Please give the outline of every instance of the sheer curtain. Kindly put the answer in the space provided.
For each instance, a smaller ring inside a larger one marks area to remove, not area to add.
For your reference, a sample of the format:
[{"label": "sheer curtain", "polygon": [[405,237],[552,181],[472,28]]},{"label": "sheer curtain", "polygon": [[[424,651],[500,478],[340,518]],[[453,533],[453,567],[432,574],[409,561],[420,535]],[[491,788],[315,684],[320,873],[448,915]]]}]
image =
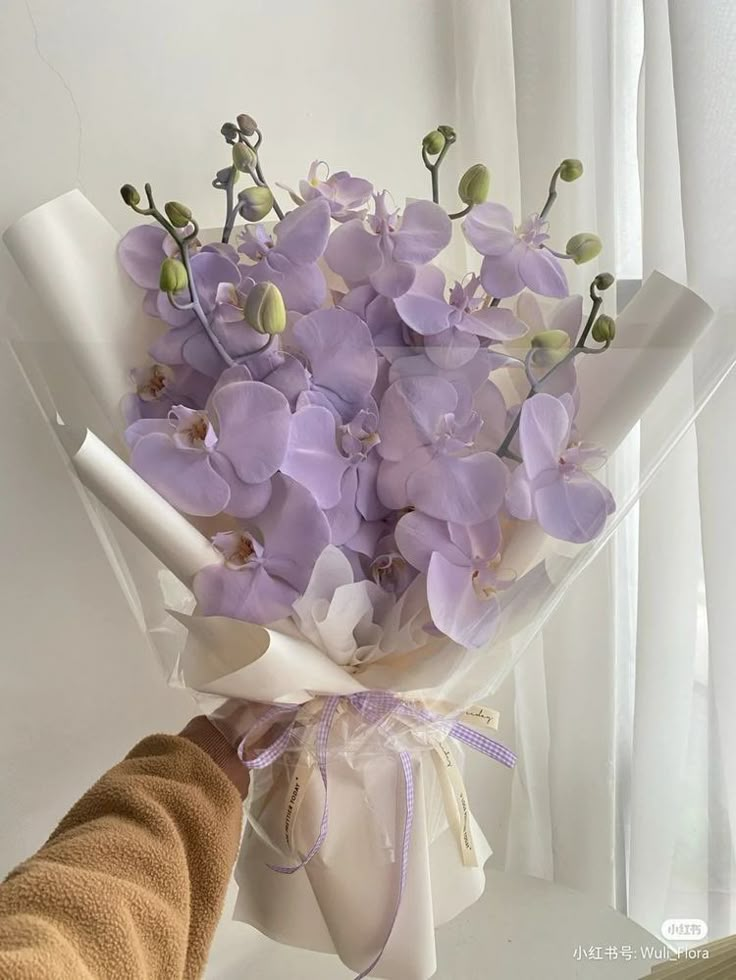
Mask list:
[{"label": "sheer curtain", "polygon": [[[513,677],[516,737],[520,765],[513,785],[505,857],[507,867],[554,879],[618,907],[655,933],[670,916],[700,917],[709,922],[711,937],[736,931],[733,840],[736,797],[736,663],[731,644],[736,631],[736,529],[732,501],[736,464],[736,376],[730,377],[713,398],[606,550],[578,581],[542,635],[520,661]],[[618,300],[654,267],[698,290],[717,310],[732,311],[736,305],[736,240],[730,230],[736,198],[736,76],[732,56],[736,32],[736,7],[726,0],[459,0],[453,7],[458,126],[471,137],[474,155],[492,165],[498,198],[516,202],[523,214],[540,208],[550,171],[566,155],[585,160],[585,179],[560,198],[552,215],[556,241],[580,230],[597,230],[607,244],[600,265],[625,281]],[[610,465],[612,482],[637,463],[655,437],[644,422]],[[692,399],[692,385],[686,376],[671,399]],[[575,287],[582,289],[591,269],[585,266]]]}]

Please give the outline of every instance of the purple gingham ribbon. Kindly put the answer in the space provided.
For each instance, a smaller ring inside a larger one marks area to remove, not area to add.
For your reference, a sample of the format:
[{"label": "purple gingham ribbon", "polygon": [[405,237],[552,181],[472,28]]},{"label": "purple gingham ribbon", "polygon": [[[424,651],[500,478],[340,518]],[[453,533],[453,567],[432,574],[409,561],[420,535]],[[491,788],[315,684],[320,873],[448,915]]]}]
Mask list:
[{"label": "purple gingham ribbon", "polygon": [[[326,698],[317,729],[316,746],[317,762],[324,788],[324,807],[318,835],[312,847],[297,865],[289,866],[269,865],[275,872],[291,875],[305,866],[319,851],[327,837],[329,820],[327,763],[329,737],[336,712],[341,702],[347,702],[369,723],[380,725],[393,715],[403,716],[406,721],[425,721],[443,730],[446,735],[455,739],[510,768],[516,764],[515,754],[496,741],[464,724],[446,719],[441,715],[389,692],[377,690],[362,692],[347,696],[331,696]],[[398,750],[397,754],[403,775],[405,794],[405,808],[401,839],[400,868],[396,902],[386,936],[375,959],[355,980],[364,980],[377,965],[384,953],[396,923],[407,881],[410,846],[415,804],[413,771],[411,752]],[[274,706],[260,721],[259,730],[264,731],[276,722],[290,720],[284,729],[269,746],[252,759],[245,758],[247,736],[238,745],[238,755],[249,769],[262,769],[276,762],[288,749],[299,708],[292,706]]]}]

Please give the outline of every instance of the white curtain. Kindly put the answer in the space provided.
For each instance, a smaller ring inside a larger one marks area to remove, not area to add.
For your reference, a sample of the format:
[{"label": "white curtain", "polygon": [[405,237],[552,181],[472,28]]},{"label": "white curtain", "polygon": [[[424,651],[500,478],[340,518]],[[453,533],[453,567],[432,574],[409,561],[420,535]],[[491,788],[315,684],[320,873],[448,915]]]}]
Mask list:
[{"label": "white curtain", "polygon": [[[709,923],[711,937],[736,932],[734,843],[736,827],[736,601],[736,520],[732,501],[736,472],[736,376],[724,384],[671,456],[608,548],[582,576],[543,633],[517,666],[514,678],[516,745],[521,759],[512,792],[505,866],[553,879],[612,904],[655,933],[668,916],[700,917]],[[479,159],[487,159],[495,172],[497,198],[517,202],[522,214],[539,209],[551,169],[566,155],[584,159],[585,178],[562,194],[551,217],[557,242],[580,230],[597,230],[607,245],[599,266],[635,282],[656,268],[698,290],[717,310],[732,311],[736,305],[736,241],[731,228],[736,211],[736,71],[732,55],[736,32],[736,5],[726,0],[460,0],[453,5],[458,121]],[[660,434],[645,422],[609,467],[613,484],[655,451]],[[693,401],[696,386],[688,375],[666,393],[674,416]],[[590,273],[586,266],[575,286],[581,290]]]}]

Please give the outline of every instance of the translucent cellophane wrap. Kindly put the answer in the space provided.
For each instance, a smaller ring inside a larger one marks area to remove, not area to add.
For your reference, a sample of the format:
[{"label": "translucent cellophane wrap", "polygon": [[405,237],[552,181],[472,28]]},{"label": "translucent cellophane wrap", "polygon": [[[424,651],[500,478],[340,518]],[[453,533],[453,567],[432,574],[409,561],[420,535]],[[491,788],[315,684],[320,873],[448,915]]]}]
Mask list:
[{"label": "translucent cellophane wrap", "polygon": [[[472,816],[461,774],[463,751],[479,750],[502,762],[488,746],[504,740],[504,719],[497,733],[492,696],[582,569],[599,553],[736,360],[735,317],[714,313],[693,292],[655,272],[618,317],[616,343],[604,357],[584,358],[578,369],[579,433],[610,452],[603,480],[614,494],[618,508],[597,540],[577,547],[550,539],[536,526],[510,521],[504,527],[503,563],[517,573],[514,585],[503,593],[498,630],[485,648],[467,650],[427,631],[429,617],[421,587],[410,587],[398,604],[378,615],[370,583],[354,581],[350,565],[338,549],[328,547],[314,568],[310,585],[291,618],[268,628],[224,618],[198,616],[190,585],[197,563],[208,561],[207,522],[189,523],[138,485],[125,467],[119,404],[128,389],[129,368],[140,362],[161,325],[140,313],[140,296],[117,267],[118,232],[76,190],[28,214],[6,234],[6,242],[39,303],[37,318],[25,315],[6,356],[14,356],[53,432],[141,629],[173,684],[185,687],[210,711],[227,701],[279,706],[275,726],[263,745],[242,744],[244,763],[252,764],[286,731],[267,768],[254,768],[245,842],[235,871],[240,890],[234,915],[281,942],[336,953],[357,973],[368,968],[389,938],[374,975],[401,980],[423,980],[435,971],[434,929],[480,897],[490,847]],[[638,421],[646,418],[647,444],[639,446]],[[64,268],[45,261],[51,248]],[[313,851],[306,866],[288,873]]]}]

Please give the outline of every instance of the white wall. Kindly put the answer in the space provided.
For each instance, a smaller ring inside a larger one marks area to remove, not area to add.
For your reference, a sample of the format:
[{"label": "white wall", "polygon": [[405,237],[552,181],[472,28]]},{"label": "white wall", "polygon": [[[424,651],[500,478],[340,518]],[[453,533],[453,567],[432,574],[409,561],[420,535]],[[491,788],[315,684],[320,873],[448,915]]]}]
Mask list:
[{"label": "white wall", "polygon": [[[243,110],[255,115],[265,130],[263,163],[271,180],[296,181],[315,156],[370,177],[398,197],[426,194],[427,176],[417,155],[420,137],[440,121],[452,121],[454,89],[448,7],[444,0],[311,0],[219,0],[211,5],[186,0],[4,0],[0,6],[0,230],[33,207],[77,185],[121,231],[130,221],[116,191],[121,183],[151,181],[164,197],[187,200],[205,223],[219,221],[222,199],[209,185],[214,171],[228,162],[219,124]],[[0,655],[0,875],[38,846],[64,811],[104,769],[119,759],[137,739],[154,730],[176,730],[195,710],[187,695],[168,688],[134,624],[78,498],[8,350],[0,347],[0,411],[4,448],[0,465],[0,613],[4,627]],[[0,339],[12,337],[18,327],[38,313],[6,250],[0,246]],[[245,927],[228,925],[221,934],[211,976],[224,976],[248,934]]]}]

